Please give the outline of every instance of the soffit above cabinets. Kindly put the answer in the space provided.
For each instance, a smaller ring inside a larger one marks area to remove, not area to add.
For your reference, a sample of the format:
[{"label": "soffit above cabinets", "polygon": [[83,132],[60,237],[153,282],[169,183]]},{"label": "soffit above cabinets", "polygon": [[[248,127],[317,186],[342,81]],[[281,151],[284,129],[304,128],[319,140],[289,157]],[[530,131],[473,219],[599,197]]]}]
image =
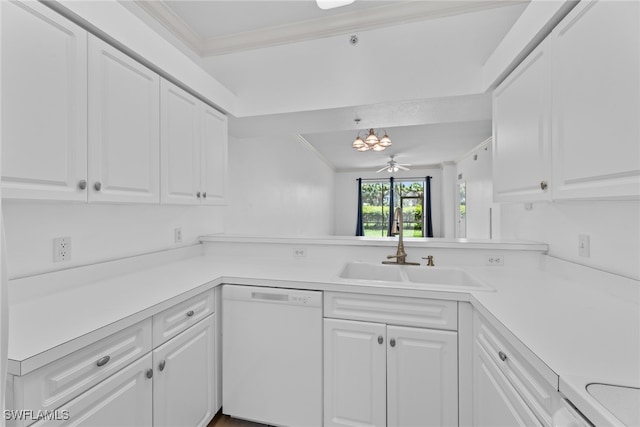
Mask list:
[{"label": "soffit above cabinets", "polygon": [[287,1],[225,0],[200,1],[186,0],[133,0],[136,4],[201,57],[212,56],[328,37],[343,34],[474,12],[528,2],[524,0],[459,0],[437,1],[392,1],[360,0],[348,6],[329,10],[320,10],[312,0]]}]

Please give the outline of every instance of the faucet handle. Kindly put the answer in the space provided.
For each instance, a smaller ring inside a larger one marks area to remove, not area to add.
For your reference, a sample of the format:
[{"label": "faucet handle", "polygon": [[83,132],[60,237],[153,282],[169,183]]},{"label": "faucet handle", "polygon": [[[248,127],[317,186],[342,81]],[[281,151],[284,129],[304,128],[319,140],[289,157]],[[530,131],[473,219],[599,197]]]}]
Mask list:
[{"label": "faucet handle", "polygon": [[427,261],[427,266],[435,266],[434,261],[434,257],[431,255],[430,255],[426,257],[422,257],[422,259],[426,259]]}]

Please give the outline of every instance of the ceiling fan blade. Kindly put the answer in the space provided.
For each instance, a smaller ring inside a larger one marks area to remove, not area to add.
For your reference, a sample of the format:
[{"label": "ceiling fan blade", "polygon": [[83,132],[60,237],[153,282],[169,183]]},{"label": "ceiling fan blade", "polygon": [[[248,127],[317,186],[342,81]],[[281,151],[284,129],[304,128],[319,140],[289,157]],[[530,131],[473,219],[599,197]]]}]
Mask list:
[{"label": "ceiling fan blade", "polygon": [[389,166],[386,166],[376,171],[376,173],[377,173],[387,170]]},{"label": "ceiling fan blade", "polygon": [[409,171],[407,170],[411,170],[410,169],[402,165],[398,164],[397,166],[396,164],[396,167],[402,170]]}]

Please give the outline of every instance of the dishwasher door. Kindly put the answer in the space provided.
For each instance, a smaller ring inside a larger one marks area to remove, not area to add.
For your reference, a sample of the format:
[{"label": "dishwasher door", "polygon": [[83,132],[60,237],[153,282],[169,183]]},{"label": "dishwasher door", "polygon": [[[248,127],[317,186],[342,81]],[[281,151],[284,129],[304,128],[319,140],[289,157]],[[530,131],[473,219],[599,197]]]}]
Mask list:
[{"label": "dishwasher door", "polygon": [[234,417],[272,425],[296,427],[322,426],[322,293],[318,291],[308,291],[250,286],[224,285],[222,292],[223,300],[223,413]]}]

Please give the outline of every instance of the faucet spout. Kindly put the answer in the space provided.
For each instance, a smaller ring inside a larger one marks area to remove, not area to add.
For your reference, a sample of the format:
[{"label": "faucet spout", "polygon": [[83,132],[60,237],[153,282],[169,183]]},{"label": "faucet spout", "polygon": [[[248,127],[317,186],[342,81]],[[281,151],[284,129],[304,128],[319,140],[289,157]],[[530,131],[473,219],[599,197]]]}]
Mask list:
[{"label": "faucet spout", "polygon": [[394,218],[397,218],[398,224],[398,242],[397,251],[395,255],[388,255],[387,258],[388,259],[396,258],[396,261],[382,261],[383,264],[391,264],[414,265],[419,265],[419,263],[410,262],[406,262],[407,254],[404,247],[403,238],[403,224],[402,209],[399,207],[394,210]]}]

